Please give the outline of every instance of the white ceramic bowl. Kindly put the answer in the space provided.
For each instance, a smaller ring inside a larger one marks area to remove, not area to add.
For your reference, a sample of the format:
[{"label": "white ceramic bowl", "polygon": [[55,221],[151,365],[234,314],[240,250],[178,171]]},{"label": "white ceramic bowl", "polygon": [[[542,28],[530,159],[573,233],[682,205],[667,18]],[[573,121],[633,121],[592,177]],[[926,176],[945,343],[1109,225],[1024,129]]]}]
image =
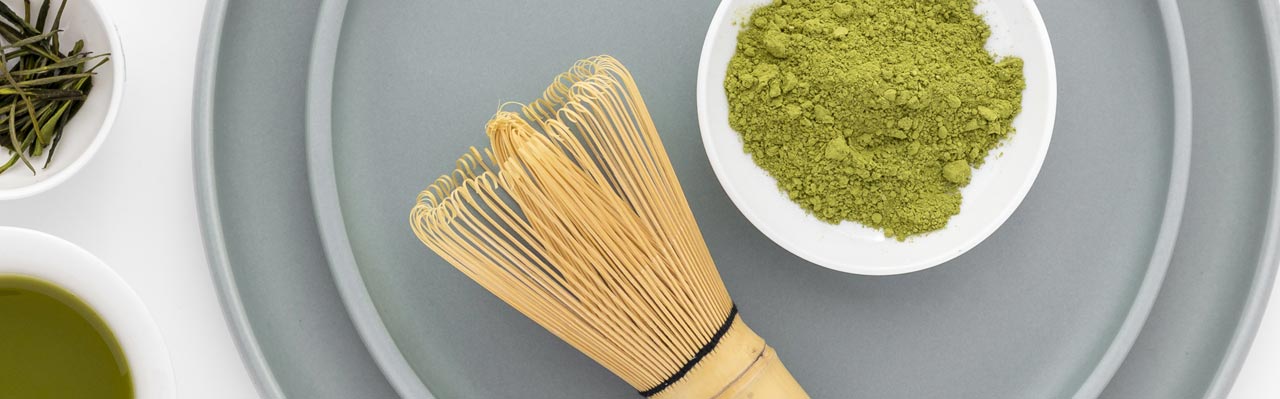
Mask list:
[{"label": "white ceramic bowl", "polygon": [[142,301],[120,276],[104,263],[82,248],[54,236],[31,230],[9,227],[0,227],[0,275],[20,275],[32,277],[52,283],[72,293],[98,313],[114,334],[127,361],[133,381],[135,399],[171,399],[176,395],[169,356],[161,334]]},{"label": "white ceramic bowl", "polygon": [[[122,95],[125,75],[125,60],[117,30],[97,0],[69,0],[66,5],[61,25],[62,32],[60,41],[65,52],[77,40],[85,40],[85,49],[95,54],[111,53],[111,60],[98,69],[93,81],[94,86],[78,113],[67,124],[53,160],[47,169],[39,169],[44,163],[44,157],[32,159],[32,164],[37,167],[38,173],[34,175],[20,163],[0,175],[0,200],[23,198],[45,191],[63,182],[85,166],[106,138],[115,119]],[[2,0],[21,15],[23,2],[19,0]],[[0,164],[7,161],[11,153],[0,148]],[[33,8],[39,5],[40,0],[32,0]],[[55,9],[59,0],[53,2]]]},{"label": "white ceramic bowl", "polygon": [[723,0],[714,16],[703,46],[697,81],[697,103],[703,142],[713,169],[731,200],[758,229],[785,249],[811,262],[839,271],[868,275],[893,275],[922,270],[953,259],[975,246],[995,231],[1015,210],[1031,187],[1049,147],[1056,107],[1056,78],[1049,38],[1039,13],[1032,0],[980,0],[977,11],[993,29],[986,49],[998,55],[1013,55],[1023,58],[1026,88],[1023,93],[1022,110],[1012,123],[1016,132],[1009,141],[989,154],[984,165],[974,173],[970,184],[962,190],[963,200],[960,213],[952,218],[946,228],[901,242],[885,238],[881,232],[847,221],[834,226],[809,215],[779,191],[774,180],[744,152],[739,134],[728,125],[728,102],[723,87],[727,65],[734,52],[739,28],[735,23],[746,19],[754,8],[767,4],[772,0]]}]

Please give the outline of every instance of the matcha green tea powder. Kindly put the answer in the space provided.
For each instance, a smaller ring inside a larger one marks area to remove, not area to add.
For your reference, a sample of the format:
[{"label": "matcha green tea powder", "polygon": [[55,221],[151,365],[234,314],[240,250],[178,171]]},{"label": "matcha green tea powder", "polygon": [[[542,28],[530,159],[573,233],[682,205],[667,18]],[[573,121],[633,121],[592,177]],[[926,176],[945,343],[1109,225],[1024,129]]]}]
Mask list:
[{"label": "matcha green tea powder", "polygon": [[1010,122],[1019,112],[1024,84],[1021,59],[1013,57],[998,59],[983,48],[991,30],[974,11],[975,0],[851,0],[844,2],[813,0],[786,0],[756,9],[744,23],[724,83],[730,107],[729,125],[741,134],[746,150],[790,198],[819,219],[833,223],[849,220],[883,230],[885,235],[899,239],[943,228],[961,206],[960,188],[968,184],[972,168],[980,167],[988,153],[1014,132]]}]

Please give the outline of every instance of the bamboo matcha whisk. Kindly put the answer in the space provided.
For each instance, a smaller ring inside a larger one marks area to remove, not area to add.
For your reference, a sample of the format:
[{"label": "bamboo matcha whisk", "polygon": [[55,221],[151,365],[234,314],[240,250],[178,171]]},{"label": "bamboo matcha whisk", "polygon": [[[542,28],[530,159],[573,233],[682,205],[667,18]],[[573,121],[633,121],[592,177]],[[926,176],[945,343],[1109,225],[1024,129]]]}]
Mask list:
[{"label": "bamboo matcha whisk", "polygon": [[640,94],[628,71],[612,57],[600,56],[579,62],[553,82],[541,99],[523,107],[521,113],[501,111],[486,125],[492,148],[483,156],[474,148],[459,160],[456,172],[442,177],[420,194],[411,216],[412,229],[423,243],[492,293],[626,381],[644,396],[655,398],[808,398],[769,346],[745,325],[720,278]]}]

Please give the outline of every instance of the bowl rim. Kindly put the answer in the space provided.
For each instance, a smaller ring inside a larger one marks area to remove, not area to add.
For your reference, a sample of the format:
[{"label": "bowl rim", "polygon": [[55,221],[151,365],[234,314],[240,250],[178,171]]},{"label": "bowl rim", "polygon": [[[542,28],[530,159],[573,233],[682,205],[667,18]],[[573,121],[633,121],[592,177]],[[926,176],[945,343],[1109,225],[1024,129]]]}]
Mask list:
[{"label": "bowl rim", "polygon": [[126,77],[125,57],[118,29],[99,0],[89,0],[87,1],[105,31],[111,60],[105,66],[110,67],[112,72],[112,91],[103,120],[88,147],[64,168],[45,178],[20,187],[0,188],[0,201],[25,198],[48,191],[66,181],[81,170],[96,154],[112,129],[120,107]]},{"label": "bowl rim", "polygon": [[1036,33],[1035,40],[1043,44],[1046,55],[1046,90],[1048,94],[1044,124],[1035,128],[1044,132],[1044,140],[1036,150],[1034,166],[1019,185],[1012,201],[993,218],[969,238],[953,249],[918,261],[894,265],[853,264],[842,262],[811,252],[803,246],[785,239],[783,233],[764,221],[755,212],[743,207],[747,202],[737,187],[729,183],[723,162],[711,144],[713,127],[708,112],[707,74],[716,37],[726,25],[725,20],[732,12],[731,7],[743,0],[722,0],[711,21],[703,43],[699,59],[699,68],[696,80],[696,100],[698,119],[703,146],[716,177],[722,188],[738,210],[761,232],[779,246],[809,262],[830,269],[847,273],[872,276],[885,276],[911,273],[931,268],[956,258],[972,249],[989,237],[1012,216],[1028,194],[1042,168],[1051,143],[1057,108],[1057,80],[1056,63],[1045,23],[1034,0],[1018,0],[1027,10],[1031,18],[1030,22]]}]

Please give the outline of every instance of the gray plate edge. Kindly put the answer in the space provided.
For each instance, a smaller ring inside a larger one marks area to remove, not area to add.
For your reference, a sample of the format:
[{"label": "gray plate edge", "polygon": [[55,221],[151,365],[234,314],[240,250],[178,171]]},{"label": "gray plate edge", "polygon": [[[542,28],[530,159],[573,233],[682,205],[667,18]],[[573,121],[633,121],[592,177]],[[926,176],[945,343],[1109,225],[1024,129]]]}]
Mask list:
[{"label": "gray plate edge", "polygon": [[[1225,398],[1232,388],[1247,357],[1264,315],[1280,263],[1280,168],[1280,158],[1273,158],[1271,200],[1264,232],[1262,253],[1245,304],[1224,356],[1204,398]],[[1272,94],[1272,117],[1274,134],[1280,134],[1280,2],[1273,0],[1258,0],[1267,47]],[[1280,155],[1280,140],[1275,140],[1275,151]]]},{"label": "gray plate edge", "polygon": [[1169,187],[1161,226],[1148,268],[1130,311],[1117,332],[1112,344],[1103,355],[1095,369],[1072,398],[1083,399],[1099,397],[1124,361],[1137,339],[1146,322],[1155,303],[1170,265],[1179,230],[1185,203],[1189,181],[1192,133],[1192,99],[1188,52],[1179,10],[1176,0],[1160,0],[1158,4],[1165,31],[1170,61],[1174,106],[1174,140]]},{"label": "gray plate edge", "polygon": [[[388,379],[402,396],[433,398],[396,346],[370,297],[352,253],[341,211],[331,145],[331,114],[333,71],[346,0],[324,0],[313,45],[307,96],[307,153],[314,206],[324,246],[342,298],[351,313],[363,340]],[[1189,65],[1185,41],[1177,4],[1174,0],[1161,0],[1159,4],[1165,26],[1173,78],[1175,125],[1169,189],[1161,226],[1148,268],[1133,304],[1108,348],[1073,397],[1083,399],[1098,397],[1117,371],[1135,342],[1156,300],[1169,266],[1178,233],[1188,185],[1191,147],[1191,99]]]},{"label": "gray plate edge", "polygon": [[193,103],[192,145],[195,182],[195,194],[201,231],[204,239],[204,247],[212,278],[216,287],[225,319],[228,323],[242,360],[248,368],[259,393],[266,398],[286,398],[283,391],[271,370],[255,336],[236,285],[234,274],[229,262],[218,205],[213,148],[213,124],[217,63],[228,0],[208,0],[198,44]]},{"label": "gray plate edge", "polygon": [[401,397],[430,399],[434,397],[399,349],[382,320],[368,291],[356,262],[342,214],[336,178],[331,136],[332,85],[340,35],[348,0],[324,0],[320,8],[313,41],[306,86],[306,154],[314,211],[324,250],[330,262],[330,267],[341,298],[362,340],[386,378]]},{"label": "gray plate edge", "polygon": [[[209,0],[200,39],[196,76],[193,126],[196,193],[207,254],[225,314],[232,328],[243,359],[250,368],[260,392],[269,397],[283,397],[250,327],[227,260],[216,200],[211,142],[213,94],[217,55],[227,0]],[[1205,397],[1222,397],[1229,390],[1243,363],[1261,320],[1277,269],[1277,240],[1280,236],[1280,201],[1276,201],[1280,177],[1273,176],[1272,199],[1264,239],[1265,247],[1243,312],[1224,359]],[[1186,49],[1174,1],[1161,1],[1161,8],[1170,42],[1170,56],[1181,58],[1181,64],[1174,62],[1176,128],[1174,167],[1170,182],[1175,184],[1179,169],[1179,159],[1189,159],[1189,141],[1185,146],[1177,144],[1190,138],[1179,133],[1190,129],[1189,88],[1186,79]],[[1119,366],[1146,318],[1141,311],[1138,318],[1131,312],[1112,346],[1076,396],[1087,394],[1090,382],[1099,382],[1097,393]],[[1260,0],[1268,45],[1273,89],[1273,118],[1280,127],[1280,98],[1275,98],[1280,91],[1280,7],[1268,0]],[[1154,277],[1162,278],[1167,266],[1148,271],[1140,297],[1135,305],[1150,309],[1156,294],[1145,295],[1146,283]],[[1175,198],[1171,195],[1166,204],[1166,223],[1172,214],[1177,220],[1184,197]],[[1174,240],[1162,231],[1158,239],[1155,254],[1160,255],[1162,247],[1172,247]],[[345,0],[325,1],[325,9],[332,10],[328,3],[339,2],[345,7]],[[1118,345],[1124,338],[1130,345]],[[1185,177],[1180,186],[1185,191]],[[332,169],[332,154],[328,153]],[[1171,212],[1176,205],[1179,212]]]}]

